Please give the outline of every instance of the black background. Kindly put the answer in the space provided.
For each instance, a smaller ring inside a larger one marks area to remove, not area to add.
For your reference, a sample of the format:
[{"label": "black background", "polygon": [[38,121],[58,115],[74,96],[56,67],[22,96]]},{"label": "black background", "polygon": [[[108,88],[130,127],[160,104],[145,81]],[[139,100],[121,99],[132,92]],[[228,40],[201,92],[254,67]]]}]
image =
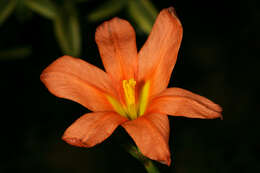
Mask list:
[{"label": "black background", "polygon": [[[190,119],[178,117],[169,117],[171,125],[170,146],[173,160],[170,167],[158,164],[162,172],[185,173],[206,173],[255,172],[259,171],[259,119],[259,101],[257,96],[259,87],[259,65],[260,25],[259,21],[260,10],[256,0],[240,1],[206,1],[167,0],[163,1],[152,1],[158,10],[171,6],[174,6],[184,28],[184,34],[182,44],[169,86],[181,87],[207,97],[222,106],[224,120],[210,120]],[[62,54],[53,33],[53,27],[50,21],[35,14],[32,19],[21,23],[12,15],[0,29],[0,46],[1,50],[17,45],[31,45],[33,52],[28,58],[17,60],[0,60],[1,117],[1,153],[0,172],[27,172],[44,173],[71,172],[75,173],[132,172],[145,172],[143,166],[120,147],[120,141],[115,140],[117,134],[124,131],[120,128],[107,140],[91,149],[71,147],[60,139],[65,129],[75,120],[89,110],[74,102],[57,98],[49,93],[39,79],[41,71]],[[83,40],[83,53],[81,58],[102,68],[101,62],[94,39],[95,28],[102,22],[90,23],[86,18],[87,13],[102,2],[91,1],[78,7],[81,17]],[[137,29],[137,44],[139,49],[148,37]],[[115,16],[128,19],[126,13],[122,12]]]}]

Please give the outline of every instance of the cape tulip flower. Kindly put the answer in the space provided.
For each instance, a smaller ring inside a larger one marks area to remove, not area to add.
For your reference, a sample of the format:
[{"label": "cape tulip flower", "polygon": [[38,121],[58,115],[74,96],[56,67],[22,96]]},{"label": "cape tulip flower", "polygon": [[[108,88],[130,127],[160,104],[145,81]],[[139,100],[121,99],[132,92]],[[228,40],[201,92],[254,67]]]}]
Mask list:
[{"label": "cape tulip flower", "polygon": [[72,145],[82,147],[91,147],[101,142],[110,136],[116,128],[120,125],[125,129],[135,142],[142,154],[149,158],[165,164],[170,165],[170,152],[168,144],[169,136],[169,123],[167,115],[178,116],[182,116],[192,118],[216,118],[221,117],[221,107],[206,98],[180,88],[167,88],[171,73],[176,61],[182,37],[182,26],[179,20],[176,16],[172,7],[161,10],[156,20],[148,39],[139,52],[137,52],[135,32],[132,26],[125,20],[118,18],[114,18],[101,24],[97,29],[95,34],[95,38],[106,72],[80,59],[67,56],[60,57],[45,69],[41,75],[41,79],[51,93],[58,97],[65,98],[76,102],[93,111],[82,116],[71,125],[65,132],[62,139]]}]

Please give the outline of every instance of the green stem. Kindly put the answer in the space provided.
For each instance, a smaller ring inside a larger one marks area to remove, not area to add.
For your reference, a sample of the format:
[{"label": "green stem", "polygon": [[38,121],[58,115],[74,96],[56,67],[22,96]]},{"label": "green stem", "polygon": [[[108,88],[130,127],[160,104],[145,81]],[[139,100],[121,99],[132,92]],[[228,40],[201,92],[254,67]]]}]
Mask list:
[{"label": "green stem", "polygon": [[147,172],[150,173],[160,173],[160,172],[156,166],[154,165],[153,161],[149,159],[142,155],[142,154],[138,149],[136,146],[129,144],[130,145],[125,145],[124,147],[128,153],[129,153],[135,158],[141,162],[144,166]]}]

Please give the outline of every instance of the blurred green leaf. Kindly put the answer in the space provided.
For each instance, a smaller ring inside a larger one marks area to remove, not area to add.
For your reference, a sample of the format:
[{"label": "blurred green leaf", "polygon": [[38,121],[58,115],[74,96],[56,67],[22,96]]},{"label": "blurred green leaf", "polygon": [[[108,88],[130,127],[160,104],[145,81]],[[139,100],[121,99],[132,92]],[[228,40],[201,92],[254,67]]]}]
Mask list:
[{"label": "blurred green leaf", "polygon": [[151,1],[149,0],[137,0],[141,3],[139,4],[143,6],[141,7],[144,7],[152,18],[155,20],[158,14],[158,12]]},{"label": "blurred green leaf", "polygon": [[64,53],[68,55],[71,55],[72,53],[71,47],[70,45],[70,41],[68,35],[67,27],[65,17],[62,16],[57,18],[56,19],[54,22],[54,29],[57,40],[63,52]]},{"label": "blurred green leaf", "polygon": [[74,3],[71,1],[66,1],[64,8],[60,11],[62,11],[59,15],[54,22],[54,26],[57,39],[63,52],[64,53],[73,56],[79,56],[81,52],[81,35],[80,26],[76,9],[75,8]]},{"label": "blurred green leaf", "polygon": [[81,35],[80,24],[78,19],[77,10],[72,2],[73,1],[67,1],[66,6],[67,11],[68,15],[68,27],[70,39],[71,44],[72,48],[72,54],[75,56],[79,56],[81,52]]},{"label": "blurred green leaf", "polygon": [[87,2],[90,0],[75,0],[76,3],[80,3]]},{"label": "blurred green leaf", "polygon": [[4,22],[13,11],[15,8],[17,0],[0,0],[0,25]]},{"label": "blurred green leaf", "polygon": [[52,20],[54,24],[54,31],[58,42],[61,48],[63,53],[68,55],[75,56],[79,56],[81,52],[81,37],[80,26],[78,18],[77,11],[74,4],[76,2],[71,0],[61,1],[64,3],[60,6],[56,6],[56,5],[53,1],[49,0],[23,0],[27,7],[31,8],[34,11]]},{"label": "blurred green leaf", "polygon": [[32,10],[28,10],[28,8],[23,1],[19,0],[18,0],[16,6],[15,12],[14,12],[17,19],[21,22],[27,21],[31,19],[33,16],[33,12]]},{"label": "blurred green leaf", "polygon": [[73,15],[69,17],[69,22],[70,26],[69,24],[70,39],[72,46],[72,54],[75,56],[79,56],[81,52],[81,38],[80,25],[77,17]]},{"label": "blurred green leaf", "polygon": [[23,0],[23,1],[27,6],[28,7],[32,10],[40,14],[41,15],[50,19],[55,19],[58,15],[58,10],[55,3],[53,1],[49,0]]},{"label": "blurred green leaf", "polygon": [[151,30],[155,19],[158,13],[154,6],[153,5],[149,0],[130,0],[132,1],[128,1],[128,11],[130,15],[139,27],[147,34],[149,34]]},{"label": "blurred green leaf", "polygon": [[1,50],[0,53],[0,60],[14,60],[27,58],[32,52],[32,51],[31,47],[27,46],[28,47],[11,48],[13,49],[3,50]]},{"label": "blurred green leaf", "polygon": [[119,0],[121,1],[115,0],[110,0],[105,2],[100,6],[88,15],[88,19],[91,21],[96,21],[101,20],[105,18],[109,17],[113,15],[122,9],[126,1],[124,0]]}]

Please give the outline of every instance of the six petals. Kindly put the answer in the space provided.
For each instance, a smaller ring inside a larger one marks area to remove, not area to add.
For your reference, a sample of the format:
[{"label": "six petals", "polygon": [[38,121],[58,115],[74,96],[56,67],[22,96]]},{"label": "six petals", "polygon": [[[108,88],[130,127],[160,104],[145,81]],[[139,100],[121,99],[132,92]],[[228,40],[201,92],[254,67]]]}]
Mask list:
[{"label": "six petals", "polygon": [[[206,98],[180,88],[170,88],[166,89],[177,58],[177,54],[181,43],[182,35],[182,26],[172,7],[161,11],[156,20],[149,37],[139,52],[137,54],[135,32],[131,25],[123,19],[115,18],[104,23],[97,28],[95,38],[106,72],[82,60],[68,56],[64,56],[58,59],[45,69],[41,75],[41,79],[51,93],[59,97],[68,99],[79,103],[95,112],[86,114],[81,117],[72,124],[65,132],[62,139],[72,145],[82,147],[91,147],[101,142],[110,136],[116,128],[120,125],[124,128],[133,139],[140,150],[147,157],[160,162],[169,165],[171,161],[168,143],[170,129],[167,114],[177,116],[183,116],[191,118],[215,118],[222,117],[221,112],[221,107]],[[122,81],[132,79],[137,81],[137,90],[136,99],[139,95],[141,90],[145,83],[150,83],[147,92],[147,105],[142,106],[148,109],[141,110],[142,115],[133,120],[130,120],[118,114],[108,100],[109,97],[118,100],[117,104],[126,105]]]}]

